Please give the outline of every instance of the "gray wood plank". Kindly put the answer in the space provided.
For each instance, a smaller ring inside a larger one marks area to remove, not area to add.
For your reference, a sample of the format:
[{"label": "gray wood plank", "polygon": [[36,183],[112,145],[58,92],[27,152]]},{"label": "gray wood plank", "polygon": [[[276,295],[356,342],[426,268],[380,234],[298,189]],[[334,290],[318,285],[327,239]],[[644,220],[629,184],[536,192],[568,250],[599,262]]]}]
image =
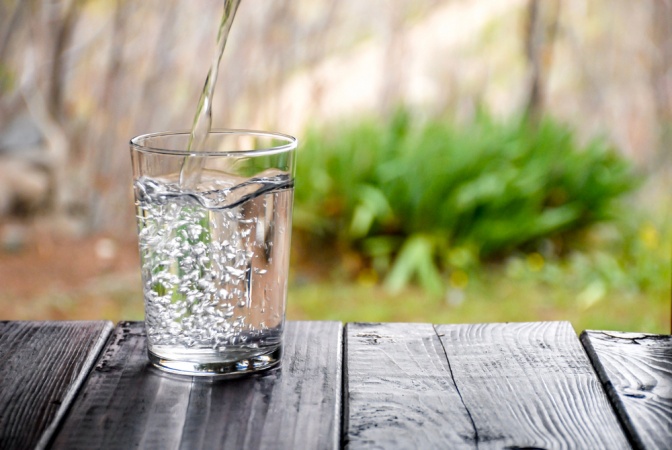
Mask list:
[{"label": "gray wood plank", "polygon": [[478,449],[529,448],[626,449],[630,446],[598,378],[571,325],[567,322],[537,322],[527,323],[456,325],[441,325],[436,327],[448,357],[456,385],[476,428]]},{"label": "gray wood plank", "polygon": [[351,449],[467,449],[476,448],[476,438],[471,420],[455,387],[444,351],[438,336],[431,324],[403,324],[397,323],[377,324],[349,323],[346,327],[346,361],[345,374],[347,397],[347,406],[345,410],[344,441],[345,447]]},{"label": "gray wood plank", "polygon": [[628,431],[635,447],[641,449],[657,449],[672,448],[672,336],[635,333],[623,333],[603,331],[587,331],[581,334],[581,339],[625,427]]},{"label": "gray wood plank", "polygon": [[159,449],[182,448],[189,449],[210,448],[339,448],[341,411],[342,324],[335,322],[287,322],[284,353],[281,367],[262,374],[234,380],[211,382],[200,379],[166,374],[151,367],[147,359],[143,323],[120,323],[114,333],[112,341],[92,372],[53,444],[53,448],[75,449],[82,448],[154,448]]},{"label": "gray wood plank", "polygon": [[113,327],[112,323],[104,321],[86,322],[20,322],[0,321],[0,449],[29,448],[44,448],[73,400],[85,377],[93,365]]}]

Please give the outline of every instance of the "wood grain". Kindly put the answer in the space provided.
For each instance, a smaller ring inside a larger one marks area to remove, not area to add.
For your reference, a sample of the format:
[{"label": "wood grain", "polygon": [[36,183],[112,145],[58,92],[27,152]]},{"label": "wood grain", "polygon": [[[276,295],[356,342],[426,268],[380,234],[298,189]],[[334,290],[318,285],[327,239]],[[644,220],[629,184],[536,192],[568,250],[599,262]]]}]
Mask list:
[{"label": "wood grain", "polygon": [[476,448],[474,428],[453,382],[449,366],[440,340],[431,324],[373,324],[351,323],[346,326],[346,360],[345,375],[347,390],[347,400],[344,445],[350,449],[447,449]]},{"label": "wood grain", "polygon": [[626,449],[630,446],[598,378],[571,325],[566,322],[536,322],[526,323],[456,325],[441,325],[436,327],[448,357],[456,385],[476,428],[478,449],[527,448],[550,449],[560,448],[605,449]]},{"label": "wood grain", "polygon": [[143,323],[120,323],[114,333],[114,338],[87,381],[53,446],[66,449],[91,448],[154,448],[159,449],[262,448],[338,448],[341,408],[342,324],[333,322],[288,322],[285,332],[285,346],[281,368],[258,375],[228,381],[210,382],[197,378],[169,375],[150,367],[147,358]]},{"label": "wood grain", "polygon": [[635,447],[641,449],[655,449],[672,448],[672,336],[635,333],[622,333],[602,331],[587,331],[581,334],[581,340],[589,355]]},{"label": "wood grain", "polygon": [[72,402],[86,375],[93,365],[113,327],[112,323],[104,321],[88,322],[15,322],[1,321],[0,326],[0,449],[44,448],[62,418]]}]

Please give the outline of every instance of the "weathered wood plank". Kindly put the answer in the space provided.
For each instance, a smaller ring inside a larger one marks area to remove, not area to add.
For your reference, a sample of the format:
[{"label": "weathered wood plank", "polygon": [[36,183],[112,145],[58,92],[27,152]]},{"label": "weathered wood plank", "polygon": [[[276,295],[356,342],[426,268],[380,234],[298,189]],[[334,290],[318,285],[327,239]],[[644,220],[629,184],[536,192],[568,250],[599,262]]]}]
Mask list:
[{"label": "weathered wood plank", "polygon": [[581,339],[613,404],[630,436],[635,447],[641,449],[655,449],[672,448],[672,336],[635,333],[622,333],[603,331],[587,331],[581,334]]},{"label": "weathered wood plank", "polygon": [[375,324],[349,323],[346,327],[346,360],[345,377],[347,388],[347,404],[345,409],[344,444],[348,449],[467,449],[476,448],[474,428],[452,380],[450,369],[440,340],[431,324]]},{"label": "weathered wood plank", "polygon": [[566,322],[455,325],[441,325],[436,327],[448,357],[456,385],[477,430],[478,449],[527,448],[553,449],[558,448],[617,449],[631,448],[626,437],[587,356],[570,324]]},{"label": "weathered wood plank", "polygon": [[104,321],[86,322],[49,322],[1,321],[0,326],[0,449],[29,448],[43,448],[72,402],[86,375],[92,367],[113,327],[112,323]]},{"label": "weathered wood plank", "polygon": [[195,378],[169,375],[150,367],[147,356],[143,323],[120,323],[114,333],[113,340],[92,372],[53,444],[54,448],[74,449],[81,448],[155,448],[159,449],[182,448],[188,449],[211,448],[338,448],[341,406],[342,324],[334,322],[287,322],[282,367],[262,374],[228,381],[210,382]]}]

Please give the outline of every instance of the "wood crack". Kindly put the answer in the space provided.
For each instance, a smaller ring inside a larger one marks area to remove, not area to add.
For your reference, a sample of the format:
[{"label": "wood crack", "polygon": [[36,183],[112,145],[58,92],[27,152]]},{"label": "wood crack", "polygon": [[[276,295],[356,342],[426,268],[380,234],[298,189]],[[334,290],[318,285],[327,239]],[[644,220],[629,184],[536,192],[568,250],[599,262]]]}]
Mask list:
[{"label": "wood crack", "polygon": [[474,441],[476,449],[478,450],[479,446],[479,437],[478,430],[472,415],[463,397],[455,378],[450,359],[449,358],[444,344],[441,338],[445,334],[439,334],[437,328],[436,330],[436,325],[433,324],[432,326],[441,345],[449,370],[452,382],[470,421],[474,431]]}]

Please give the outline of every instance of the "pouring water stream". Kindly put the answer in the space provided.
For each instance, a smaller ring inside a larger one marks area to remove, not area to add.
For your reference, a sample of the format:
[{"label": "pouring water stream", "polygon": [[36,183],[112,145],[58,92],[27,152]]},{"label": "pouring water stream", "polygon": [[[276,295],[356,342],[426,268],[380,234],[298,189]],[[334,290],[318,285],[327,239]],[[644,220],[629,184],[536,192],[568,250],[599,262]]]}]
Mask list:
[{"label": "pouring water stream", "polygon": [[[187,150],[193,153],[204,151],[212,124],[212,103],[221,60],[235,15],[241,0],[225,0],[223,13],[217,37],[217,51],[210,67],[198,104],[192,127]],[[188,155],[184,160],[180,172],[179,183],[184,188],[193,188],[199,183],[203,166],[203,159]]]}]

